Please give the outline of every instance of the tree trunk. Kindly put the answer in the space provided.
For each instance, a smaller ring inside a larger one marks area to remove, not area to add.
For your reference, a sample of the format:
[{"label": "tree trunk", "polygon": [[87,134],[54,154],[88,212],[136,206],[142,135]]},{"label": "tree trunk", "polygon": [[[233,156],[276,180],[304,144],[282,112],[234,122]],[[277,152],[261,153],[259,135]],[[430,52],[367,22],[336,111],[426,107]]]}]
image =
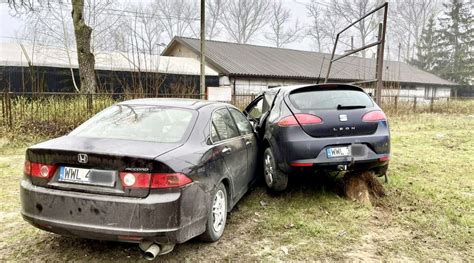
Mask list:
[{"label": "tree trunk", "polygon": [[83,13],[84,7],[84,0],[72,0],[72,14],[76,42],[79,70],[80,79],[81,85],[81,92],[86,93],[94,93],[97,88],[97,83],[95,73],[95,59],[94,55],[91,51],[91,38],[92,28],[85,24]]}]

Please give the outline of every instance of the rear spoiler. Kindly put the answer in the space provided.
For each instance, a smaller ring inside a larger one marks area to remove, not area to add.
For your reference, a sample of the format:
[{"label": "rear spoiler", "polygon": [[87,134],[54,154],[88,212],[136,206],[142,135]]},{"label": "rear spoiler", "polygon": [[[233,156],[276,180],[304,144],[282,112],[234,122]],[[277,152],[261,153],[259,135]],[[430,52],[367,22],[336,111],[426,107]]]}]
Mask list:
[{"label": "rear spoiler", "polygon": [[290,94],[309,91],[316,90],[351,90],[360,91],[365,93],[365,92],[361,87],[354,85],[343,83],[323,83],[325,84],[320,84],[304,86],[293,89],[289,91],[289,95]]}]

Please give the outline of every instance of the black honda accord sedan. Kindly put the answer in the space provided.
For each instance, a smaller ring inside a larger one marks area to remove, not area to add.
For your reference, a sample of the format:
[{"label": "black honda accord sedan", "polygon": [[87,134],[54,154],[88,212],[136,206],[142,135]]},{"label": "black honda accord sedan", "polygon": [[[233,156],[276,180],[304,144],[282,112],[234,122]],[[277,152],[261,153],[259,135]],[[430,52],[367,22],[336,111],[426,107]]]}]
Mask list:
[{"label": "black honda accord sedan", "polygon": [[168,99],[141,99],[123,102],[103,110],[67,135],[32,146],[27,149],[21,191],[22,214],[25,220],[38,228],[64,235],[70,235],[94,239],[128,241],[143,244],[142,249],[149,251],[149,257],[170,252],[175,244],[184,242],[198,235],[208,241],[216,241],[223,235],[227,213],[246,192],[255,179],[255,174],[258,145],[251,124],[239,110],[228,104],[196,100]]},{"label": "black honda accord sedan", "polygon": [[379,106],[360,87],[344,84],[321,84],[317,85],[291,86],[269,89],[259,96],[245,109],[244,113],[256,128],[262,145],[264,175],[267,186],[272,190],[281,191],[286,189],[289,175],[295,172],[311,173],[317,171],[341,171],[372,170],[378,175],[384,175],[387,169],[390,156],[390,136],[387,118]]}]

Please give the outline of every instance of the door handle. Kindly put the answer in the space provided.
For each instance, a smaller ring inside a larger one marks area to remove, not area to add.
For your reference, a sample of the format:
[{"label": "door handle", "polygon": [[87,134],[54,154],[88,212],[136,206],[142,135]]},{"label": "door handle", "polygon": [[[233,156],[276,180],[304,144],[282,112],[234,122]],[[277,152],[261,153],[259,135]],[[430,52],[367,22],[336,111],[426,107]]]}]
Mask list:
[{"label": "door handle", "polygon": [[223,148],[221,152],[223,153],[230,154],[231,150],[231,148],[230,148],[226,146],[226,147]]},{"label": "door handle", "polygon": [[252,142],[250,140],[246,140],[246,144],[247,146],[252,145]]}]

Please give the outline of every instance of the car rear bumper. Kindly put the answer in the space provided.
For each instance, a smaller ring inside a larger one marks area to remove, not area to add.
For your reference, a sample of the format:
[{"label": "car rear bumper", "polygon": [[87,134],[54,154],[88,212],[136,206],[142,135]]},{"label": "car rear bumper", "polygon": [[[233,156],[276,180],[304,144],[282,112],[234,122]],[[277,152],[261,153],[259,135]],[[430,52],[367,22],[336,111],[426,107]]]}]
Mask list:
[{"label": "car rear bumper", "polygon": [[305,169],[320,170],[327,170],[331,171],[344,170],[352,171],[361,170],[365,170],[387,165],[389,161],[390,155],[388,154],[377,154],[366,145],[360,144],[354,144],[348,146],[353,149],[358,148],[360,152],[356,154],[352,153],[351,156],[331,158],[327,157],[326,149],[331,147],[330,146],[323,148],[316,158],[293,160],[287,163],[287,166],[290,171]]},{"label": "car rear bumper", "polygon": [[[182,243],[204,232],[208,209],[204,206],[209,202],[203,192],[199,192],[198,186],[192,185],[178,192],[171,192],[151,193],[147,198],[134,198],[67,191],[42,187],[33,185],[27,180],[22,180],[20,190],[22,206],[22,217],[37,228],[63,235],[70,235],[93,239],[126,241],[131,242],[139,242],[143,240],[148,240],[164,244]],[[196,209],[197,204],[202,204]]]},{"label": "car rear bumper", "polygon": [[[338,170],[340,165],[345,165],[348,170],[367,169],[386,165],[390,156],[390,137],[388,133],[383,133],[379,132],[372,135],[344,137],[324,138],[314,138],[307,136],[301,136],[294,140],[290,139],[283,141],[279,141],[277,149],[281,149],[278,153],[278,160],[279,168],[285,172],[290,172],[294,170],[308,169],[319,170]],[[350,156],[333,158],[327,158],[326,150],[331,147],[337,147],[340,146],[348,146],[352,148]]]}]

